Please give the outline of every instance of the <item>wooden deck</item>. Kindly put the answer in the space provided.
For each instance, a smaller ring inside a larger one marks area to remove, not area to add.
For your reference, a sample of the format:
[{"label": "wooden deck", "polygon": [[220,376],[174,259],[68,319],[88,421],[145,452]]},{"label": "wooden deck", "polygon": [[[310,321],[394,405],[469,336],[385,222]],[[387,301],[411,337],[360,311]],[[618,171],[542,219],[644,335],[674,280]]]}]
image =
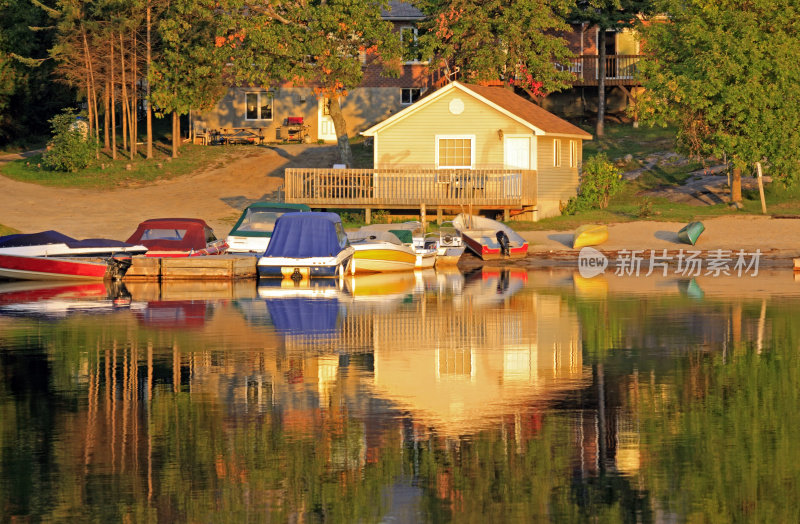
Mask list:
[{"label": "wooden deck", "polygon": [[[637,63],[642,59],[642,55],[606,55],[606,65],[605,86],[636,86],[641,85],[636,75],[637,71]],[[578,55],[568,64],[557,66],[563,70],[567,70],[573,73],[575,77],[573,82],[574,86],[597,86],[599,82],[598,70],[599,56],[595,55]]]},{"label": "wooden deck", "polygon": [[290,168],[285,170],[285,194],[286,202],[306,204],[313,207],[384,209],[425,208],[457,208],[461,206],[471,206],[481,209],[520,209],[535,206],[537,202],[537,175],[535,170],[478,169],[472,170],[412,169],[298,169]]}]

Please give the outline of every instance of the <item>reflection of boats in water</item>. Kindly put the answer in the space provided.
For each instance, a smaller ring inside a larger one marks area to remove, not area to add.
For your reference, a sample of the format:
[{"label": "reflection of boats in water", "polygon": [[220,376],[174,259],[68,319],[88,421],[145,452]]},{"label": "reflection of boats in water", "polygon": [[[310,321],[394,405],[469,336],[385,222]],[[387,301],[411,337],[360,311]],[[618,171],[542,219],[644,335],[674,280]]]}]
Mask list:
[{"label": "reflection of boats in water", "polygon": [[39,316],[51,318],[62,318],[74,313],[105,313],[132,307],[123,284],[118,282],[60,283],[44,281],[16,281],[0,284],[0,314],[27,316]]},{"label": "reflection of boats in water", "polygon": [[213,312],[213,308],[210,303],[204,300],[180,300],[176,301],[151,301],[146,303],[146,307],[136,310],[135,315],[142,325],[162,329],[181,329],[202,327]]},{"label": "reflection of boats in water", "polygon": [[487,305],[499,303],[515,294],[524,287],[527,280],[527,272],[523,270],[515,270],[504,268],[489,268],[485,267],[467,275],[463,295],[471,298],[474,304]]}]

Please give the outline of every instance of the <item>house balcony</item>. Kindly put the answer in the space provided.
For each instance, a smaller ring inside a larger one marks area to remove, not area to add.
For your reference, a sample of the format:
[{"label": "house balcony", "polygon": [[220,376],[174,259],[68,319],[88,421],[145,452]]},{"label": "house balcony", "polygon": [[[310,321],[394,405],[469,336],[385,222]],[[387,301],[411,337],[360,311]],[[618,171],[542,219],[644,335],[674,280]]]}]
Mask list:
[{"label": "house balcony", "polygon": [[287,168],[285,172],[285,201],[293,203],[303,203],[316,208],[362,208],[366,209],[451,208],[467,208],[507,210],[528,208],[537,204],[537,172],[533,170],[485,169],[351,169]]},{"label": "house balcony", "polygon": [[[637,86],[641,84],[637,78],[637,64],[644,57],[641,55],[607,55],[605,59],[606,67],[605,86]],[[567,64],[556,64],[560,70],[567,70],[574,74],[573,86],[596,86],[600,83],[598,73],[599,55],[577,55]]]}]

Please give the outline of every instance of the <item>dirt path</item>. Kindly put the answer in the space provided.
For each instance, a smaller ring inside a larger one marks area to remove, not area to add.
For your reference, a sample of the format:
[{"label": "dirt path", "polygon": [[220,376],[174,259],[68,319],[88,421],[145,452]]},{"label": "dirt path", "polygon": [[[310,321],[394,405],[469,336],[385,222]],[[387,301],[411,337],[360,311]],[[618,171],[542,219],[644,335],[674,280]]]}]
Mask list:
[{"label": "dirt path", "polygon": [[293,144],[273,147],[231,149],[231,161],[225,166],[139,188],[125,188],[109,190],[95,190],[54,188],[16,181],[0,176],[0,194],[4,195],[3,204],[0,208],[0,223],[26,233],[52,229],[77,238],[92,238],[101,237],[125,240],[142,220],[161,217],[192,217],[205,219],[220,237],[224,237],[243,208],[255,200],[277,198],[283,183],[283,172],[286,167],[327,167],[338,161],[336,146],[298,145]]}]

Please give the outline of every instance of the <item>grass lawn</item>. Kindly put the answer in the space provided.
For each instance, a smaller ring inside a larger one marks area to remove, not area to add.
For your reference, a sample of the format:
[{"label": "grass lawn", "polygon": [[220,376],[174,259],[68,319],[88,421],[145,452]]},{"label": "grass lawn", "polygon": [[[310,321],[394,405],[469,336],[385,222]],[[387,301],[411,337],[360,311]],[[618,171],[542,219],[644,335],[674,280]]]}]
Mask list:
[{"label": "grass lawn", "polygon": [[154,144],[154,159],[146,160],[142,154],[132,160],[119,151],[117,160],[112,160],[108,153],[101,152],[99,160],[86,169],[73,173],[51,171],[40,167],[41,155],[36,155],[29,158],[8,163],[0,168],[4,176],[20,181],[39,184],[47,186],[102,189],[115,187],[146,184],[161,179],[167,179],[181,176],[201,168],[221,165],[231,153],[231,148],[214,147],[186,144],[181,147],[178,158],[170,159],[171,151],[164,143]]}]

